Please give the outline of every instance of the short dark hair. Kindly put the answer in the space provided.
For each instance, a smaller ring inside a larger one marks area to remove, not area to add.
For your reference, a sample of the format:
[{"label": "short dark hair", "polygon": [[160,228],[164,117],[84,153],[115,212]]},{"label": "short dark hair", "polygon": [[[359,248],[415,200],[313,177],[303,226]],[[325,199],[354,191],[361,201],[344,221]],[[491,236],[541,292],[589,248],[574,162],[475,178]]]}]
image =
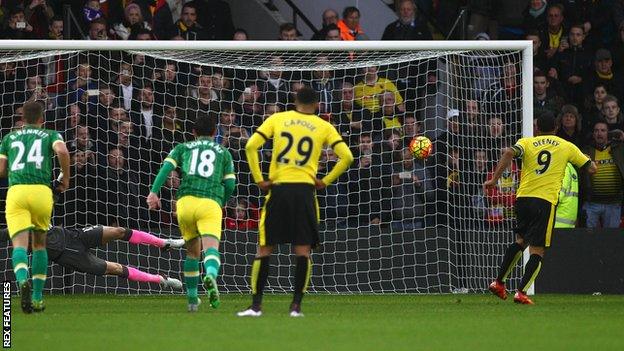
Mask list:
[{"label": "short dark hair", "polygon": [[537,119],[537,126],[540,132],[544,133],[553,132],[556,128],[556,120],[554,114],[550,111],[543,111]]},{"label": "short dark hair", "polygon": [[540,77],[548,78],[547,77],[547,75],[542,71],[538,69],[538,70],[535,71],[533,75],[533,78]]},{"label": "short dark hair", "polygon": [[609,125],[607,121],[603,118],[599,118],[599,119],[595,121],[592,125],[592,132],[595,129],[596,125],[600,124],[604,124],[607,128],[608,130]]},{"label": "short dark hair", "polygon": [[57,15],[53,16],[49,21],[50,26],[53,22],[55,22],[59,21],[64,22],[63,18]]},{"label": "short dark hair", "polygon": [[346,7],[343,11],[343,15],[342,13],[343,18],[346,18],[351,14],[355,12],[357,12],[359,16],[360,14],[360,12],[358,8],[353,6],[348,6],[350,7]]},{"label": "short dark hair", "polygon": [[34,124],[38,123],[39,119],[43,117],[44,110],[42,104],[36,101],[28,101],[23,106],[23,119],[25,123],[30,124]]},{"label": "short dark hair", "polygon": [[213,115],[207,112],[200,112],[197,117],[195,121],[193,129],[197,136],[212,136],[216,129],[217,122],[217,118]]},{"label": "short dark hair", "polygon": [[292,23],[288,22],[280,25],[279,29],[279,33],[281,33],[285,31],[297,30],[295,25]]},{"label": "short dark hair", "polygon": [[297,90],[296,98],[296,102],[305,105],[318,103],[319,99],[318,93],[314,90],[307,86],[305,86]]}]

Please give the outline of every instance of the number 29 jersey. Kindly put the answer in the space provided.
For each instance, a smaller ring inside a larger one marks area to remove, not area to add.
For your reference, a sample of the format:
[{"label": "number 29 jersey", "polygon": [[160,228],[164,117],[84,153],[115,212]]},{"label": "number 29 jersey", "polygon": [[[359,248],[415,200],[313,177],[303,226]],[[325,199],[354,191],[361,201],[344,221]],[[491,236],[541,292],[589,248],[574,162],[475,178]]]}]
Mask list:
[{"label": "number 29 jersey", "polygon": [[53,166],[54,145],[59,142],[64,142],[62,137],[57,131],[28,126],[24,126],[22,129],[14,131],[4,137],[0,146],[0,158],[7,158],[8,164],[9,186],[21,184],[31,185],[38,184],[49,186],[51,181]]},{"label": "number 29 jersey", "polygon": [[319,159],[325,145],[333,146],[344,141],[331,124],[314,114],[306,114],[296,111],[289,111],[273,114],[255,131],[267,140],[273,139],[273,145],[271,161],[269,171],[269,179],[274,183],[303,183],[314,184],[317,175]]},{"label": "number 29 jersey", "polygon": [[522,158],[522,165],[520,185],[516,195],[519,197],[535,197],[543,199],[553,204],[558,203],[558,195],[561,187],[565,169],[568,162],[572,163],[575,167],[581,167],[590,162],[589,158],[580,151],[577,146],[565,140],[553,135],[544,135],[535,137],[521,138],[513,147],[515,158]]},{"label": "number 29 jersey", "polygon": [[208,137],[201,137],[195,140],[177,145],[169,154],[164,161],[169,162],[180,169],[182,173],[182,178],[180,186],[175,196],[179,199],[186,195],[204,198],[210,198],[224,206],[224,190],[223,181],[226,179],[235,179],[233,162],[232,157],[229,151]]}]

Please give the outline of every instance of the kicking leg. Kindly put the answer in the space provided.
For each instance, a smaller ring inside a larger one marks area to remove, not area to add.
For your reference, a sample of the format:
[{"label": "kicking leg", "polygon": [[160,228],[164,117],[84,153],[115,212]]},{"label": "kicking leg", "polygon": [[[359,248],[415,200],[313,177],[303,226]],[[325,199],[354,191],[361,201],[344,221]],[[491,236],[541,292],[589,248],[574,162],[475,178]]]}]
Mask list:
[{"label": "kicking leg", "polygon": [[203,254],[204,258],[203,259],[204,270],[206,275],[203,280],[209,297],[210,303],[213,308],[217,308],[220,304],[218,289],[216,281],[220,267],[219,241],[216,237],[209,235],[205,235],[201,237],[202,245],[204,249]]},{"label": "kicking leg", "polygon": [[262,315],[261,306],[264,288],[268,277],[270,262],[270,256],[273,251],[273,246],[259,246],[256,256],[252,265],[251,279],[252,299],[252,305],[247,309],[238,313],[238,316],[252,316],[256,317]]},{"label": "kicking leg", "polygon": [[504,300],[507,298],[507,293],[505,287],[505,283],[511,272],[521,257],[525,247],[524,240],[519,236],[517,236],[517,240],[508,247],[500,266],[498,275],[495,281],[490,284],[489,289],[495,295]]},{"label": "kicking leg", "polygon": [[522,304],[533,304],[532,300],[526,295],[527,290],[529,289],[534,282],[541,269],[542,264],[542,260],[545,252],[545,248],[536,246],[529,246],[530,257],[528,261],[525,266],[525,270],[518,291],[514,297],[514,302]]},{"label": "kicking leg", "polygon": [[310,259],[311,247],[310,245],[295,245],[294,249],[296,257],[295,278],[295,283],[293,299],[290,309],[290,317],[300,317],[304,315],[301,312],[301,304],[304,294],[307,290],[311,275],[312,263]]},{"label": "kicking leg", "polygon": [[14,273],[20,290],[21,306],[24,313],[32,313],[32,305],[31,286],[29,280],[28,257],[27,250],[29,243],[29,231],[27,230],[16,234],[12,239],[13,250],[12,253],[12,261]]},{"label": "kicking leg", "polygon": [[176,279],[148,273],[142,271],[132,267],[125,266],[115,262],[106,261],[106,270],[105,274],[110,275],[114,275],[133,281],[157,283],[164,287],[168,287],[179,290],[182,289],[182,283]]},{"label": "kicking leg", "polygon": [[152,234],[138,230],[119,227],[108,227],[104,226],[103,229],[102,244],[106,244],[115,240],[123,240],[133,244],[145,244],[167,249],[171,247],[175,247],[178,248],[184,245],[184,239],[162,239],[157,237]]}]

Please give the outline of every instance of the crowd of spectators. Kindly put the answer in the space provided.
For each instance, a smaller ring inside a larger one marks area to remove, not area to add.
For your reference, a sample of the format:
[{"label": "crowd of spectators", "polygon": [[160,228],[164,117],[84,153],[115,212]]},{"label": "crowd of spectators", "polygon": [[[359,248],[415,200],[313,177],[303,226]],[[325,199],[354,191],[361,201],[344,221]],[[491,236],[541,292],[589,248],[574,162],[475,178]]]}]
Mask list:
[{"label": "crowd of spectators", "polygon": [[[399,229],[413,229],[459,219],[470,219],[476,225],[497,226],[511,221],[520,167],[514,164],[502,177],[497,188],[485,194],[480,185],[490,176],[502,148],[509,146],[521,135],[521,76],[519,58],[512,55],[498,62],[478,57],[456,63],[472,67],[462,96],[437,118],[445,121],[443,130],[425,130],[426,95],[435,94],[443,83],[436,76],[436,61],[414,62],[407,66],[387,65],[358,69],[291,71],[280,69],[283,59],[278,55],[271,57],[274,70],[226,69],[122,52],[88,52],[0,62],[0,94],[2,134],[21,125],[21,104],[34,100],[45,104],[47,126],[62,132],[72,153],[73,187],[65,195],[56,213],[65,225],[99,224],[142,225],[173,222],[179,174],[173,172],[162,195],[164,211],[149,214],[142,202],[165,154],[176,144],[190,139],[194,118],[203,113],[219,120],[216,140],[232,152],[239,183],[237,194],[226,208],[226,228],[244,230],[257,228],[261,195],[253,184],[244,155],[245,142],[266,117],[276,112],[292,109],[297,88],[307,84],[320,93],[319,115],[334,124],[353,150],[356,159],[350,171],[319,195],[322,217],[337,227],[390,224]],[[521,23],[505,26],[497,19],[495,1],[468,1],[470,39],[526,39],[534,41],[533,97],[535,114],[551,113],[559,117],[559,136],[576,144],[601,163],[597,176],[581,175],[583,205],[589,226],[618,226],[621,212],[624,152],[619,143],[624,139],[624,120],[620,107],[624,92],[624,17],[622,0],[589,1],[527,0]],[[87,40],[246,40],[255,38],[239,22],[236,29],[228,3],[220,0],[133,0],[81,1],[11,0],[0,3],[1,39],[63,39],[62,4],[69,3]],[[311,40],[431,40],[434,36],[425,9],[437,10],[441,2],[398,0],[395,5],[398,19],[386,26],[382,38],[370,38],[360,23],[361,11],[355,7],[321,10],[321,27]],[[424,134],[434,136],[435,154],[425,162],[414,159],[407,147],[413,137]],[[293,23],[284,23],[275,37],[280,40],[300,40],[300,33]],[[337,160],[329,148],[323,154],[318,173],[324,174]],[[271,155],[269,148],[262,150],[261,161],[266,171]],[[320,54],[315,63],[323,65],[333,59]]]}]

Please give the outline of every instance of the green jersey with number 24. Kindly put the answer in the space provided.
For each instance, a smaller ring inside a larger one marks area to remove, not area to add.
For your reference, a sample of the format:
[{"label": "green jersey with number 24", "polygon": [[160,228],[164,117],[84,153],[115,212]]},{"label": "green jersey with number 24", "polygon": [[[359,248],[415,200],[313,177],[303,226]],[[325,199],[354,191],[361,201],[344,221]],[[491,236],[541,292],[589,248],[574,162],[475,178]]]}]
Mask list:
[{"label": "green jersey with number 24", "polygon": [[62,137],[57,131],[26,126],[20,130],[14,131],[4,137],[0,146],[0,158],[6,158],[8,161],[8,168],[9,186],[21,184],[41,184],[49,186],[51,181],[53,166],[54,144],[58,142],[63,142]]},{"label": "green jersey with number 24", "polygon": [[188,195],[203,198],[210,198],[215,200],[223,206],[224,198],[224,190],[223,181],[228,178],[235,179],[232,157],[228,150],[215,142],[211,138],[201,137],[196,140],[177,145],[170,153],[165,160],[180,168],[182,175],[182,180],[179,188],[177,192],[177,199]]}]

